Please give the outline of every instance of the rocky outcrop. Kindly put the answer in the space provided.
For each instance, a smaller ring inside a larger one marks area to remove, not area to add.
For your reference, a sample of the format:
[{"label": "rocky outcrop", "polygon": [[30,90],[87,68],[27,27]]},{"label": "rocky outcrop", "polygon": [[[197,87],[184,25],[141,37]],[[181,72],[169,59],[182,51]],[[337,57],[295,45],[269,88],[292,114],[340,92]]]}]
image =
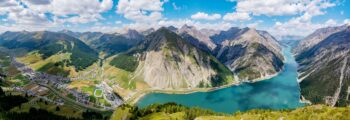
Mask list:
[{"label": "rocky outcrop", "polygon": [[228,67],[229,67],[239,80],[252,80],[267,77],[275,74],[281,70],[283,65],[283,57],[281,53],[281,48],[279,44],[275,39],[275,38],[265,31],[258,31],[254,29],[248,28],[241,29],[237,28],[232,28],[226,31],[223,31],[211,37],[219,46],[216,50],[216,57],[223,63]]},{"label": "rocky outcrop", "polygon": [[170,30],[166,28],[161,28],[145,37],[145,41],[124,55],[131,57],[137,58],[138,62],[137,68],[134,72],[135,77],[142,78],[147,84],[153,88],[166,89],[188,88],[209,87],[214,87],[227,84],[234,82],[233,77],[231,72],[213,56],[197,48]]},{"label": "rocky outcrop", "polygon": [[[296,51],[296,59],[300,66],[298,70],[299,74],[299,79],[301,90],[302,95],[308,100],[315,104],[320,103],[325,103],[332,106],[349,106],[350,80],[350,27],[345,25],[344,26],[323,28],[316,31],[310,35],[302,42],[300,44]],[[307,41],[310,41],[310,44],[306,44]]]},{"label": "rocky outcrop", "polygon": [[292,51],[297,54],[297,53],[301,53],[304,52],[317,44],[326,38],[335,33],[343,30],[346,29],[346,25],[342,25],[344,26],[330,27],[317,29],[316,31],[306,37],[302,40],[301,41],[297,47]]},{"label": "rocky outcrop", "polygon": [[202,31],[198,30],[194,27],[192,26],[184,25],[176,32],[186,40],[195,46],[201,49],[209,52],[215,49],[216,48],[216,44],[210,39],[210,35],[212,34],[203,33]]}]

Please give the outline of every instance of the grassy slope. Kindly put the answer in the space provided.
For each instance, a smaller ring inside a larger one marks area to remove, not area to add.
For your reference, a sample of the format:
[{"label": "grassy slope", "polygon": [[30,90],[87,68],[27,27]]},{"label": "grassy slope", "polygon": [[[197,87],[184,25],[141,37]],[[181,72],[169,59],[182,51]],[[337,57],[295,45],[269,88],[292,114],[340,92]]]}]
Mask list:
[{"label": "grassy slope", "polygon": [[45,72],[51,74],[58,75],[67,76],[71,73],[72,69],[74,72],[74,67],[70,66],[69,68],[66,64],[67,62],[70,58],[71,54],[69,53],[61,53],[53,55],[45,59],[43,59],[42,55],[35,51],[34,51],[25,56],[16,59],[19,61],[27,65],[33,69],[38,71]]},{"label": "grassy slope", "polygon": [[263,119],[270,120],[282,120],[280,119],[287,120],[349,120],[350,112],[350,108],[348,107],[341,107],[337,108],[320,105],[313,105],[315,106],[310,106],[290,111],[289,110],[285,111],[280,111],[260,110],[254,110],[243,113],[238,113],[232,116],[203,116],[196,119],[199,120],[213,120],[217,119],[234,120],[265,120]]},{"label": "grassy slope", "polygon": [[349,120],[350,112],[350,107],[339,107],[335,108],[322,105],[316,105],[299,108],[295,110],[280,110],[276,111],[268,110],[252,110],[247,112],[241,113],[239,112],[232,115],[223,114],[212,112],[198,108],[191,108],[185,107],[178,105],[169,104],[165,105],[156,105],[150,106],[146,108],[140,109],[135,109],[135,107],[126,107],[118,108],[114,113],[110,120],[126,119],[126,120],[135,118],[139,119],[148,120],[186,120],[190,119],[203,120],[266,120],[282,120],[280,119],[287,120],[322,120],[326,119],[333,120]]},{"label": "grassy slope", "polygon": [[22,104],[21,107],[16,107],[11,110],[13,112],[29,112],[29,109],[32,107],[39,109],[43,109],[48,111],[54,114],[67,117],[76,118],[82,118],[81,113],[82,115],[83,110],[78,110],[77,108],[73,108],[72,105],[67,105],[59,106],[60,110],[58,111],[56,111],[56,107],[58,106],[50,103],[46,104],[43,102],[35,102],[37,103],[33,105],[28,102]]}]

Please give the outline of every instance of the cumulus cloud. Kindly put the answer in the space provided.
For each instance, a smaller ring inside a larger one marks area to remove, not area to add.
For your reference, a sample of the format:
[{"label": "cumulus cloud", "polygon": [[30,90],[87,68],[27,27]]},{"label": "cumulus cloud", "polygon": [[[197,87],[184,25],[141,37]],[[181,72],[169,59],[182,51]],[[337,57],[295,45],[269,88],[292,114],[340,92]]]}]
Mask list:
[{"label": "cumulus cloud", "polygon": [[259,23],[260,24],[264,22],[262,20],[258,20],[252,23],[247,24],[247,27],[254,28],[258,27]]},{"label": "cumulus cloud", "polygon": [[306,22],[301,20],[299,16],[298,18],[294,18],[288,21],[283,23],[281,22],[276,22],[274,26],[268,29],[269,33],[270,32],[277,37],[286,36],[305,36],[309,34],[310,34],[317,29],[330,26],[337,26],[341,24],[334,21],[336,20],[330,19],[322,23],[313,23],[310,21],[306,21]]},{"label": "cumulus cloud", "polygon": [[158,22],[158,26],[174,26],[179,28],[184,25],[194,26],[199,29],[207,29],[220,30],[224,30],[228,29],[233,26],[235,26],[234,24],[227,22],[222,21],[220,22],[212,23],[196,21],[188,19],[182,19],[178,20],[162,20]]},{"label": "cumulus cloud", "polygon": [[237,11],[242,12],[246,12],[251,13],[254,15],[265,15],[269,16],[282,15],[291,15],[296,14],[304,9],[304,6],[302,2],[298,2],[301,0],[264,0],[266,1],[260,0],[239,0],[236,7]]},{"label": "cumulus cloud", "polygon": [[117,11],[115,11],[119,14],[121,14],[127,19],[138,22],[147,22],[145,23],[154,22],[159,20],[162,18],[162,14],[160,13],[164,10],[163,9],[162,7],[165,1],[155,0],[119,0],[117,7]]},{"label": "cumulus cloud", "polygon": [[202,12],[198,12],[190,17],[193,19],[198,20],[214,20],[221,19],[221,15],[219,14],[212,14],[210,15],[206,13]]},{"label": "cumulus cloud", "polygon": [[249,14],[244,12],[236,12],[232,13],[228,13],[224,15],[226,16],[223,17],[224,20],[229,21],[241,21],[250,20],[251,18]]},{"label": "cumulus cloud", "polygon": [[[101,13],[111,9],[113,6],[113,0],[0,0],[0,15],[2,15],[8,20],[7,22],[13,25],[7,26],[2,26],[2,28],[8,28],[8,30],[21,30],[25,29],[30,30],[34,30],[47,29],[55,27],[63,26],[63,23],[84,23],[93,22],[104,19],[101,15]],[[18,29],[14,28],[18,26]]]},{"label": "cumulus cloud", "polygon": [[[49,1],[49,4],[36,4],[32,2],[37,0],[24,0],[24,3],[26,3],[30,9],[41,12],[48,12],[60,17],[61,18],[68,18],[63,20],[63,21],[67,22],[80,23],[84,23],[98,21],[96,20],[102,19],[100,13],[110,10],[113,6],[113,0],[38,0],[41,1]],[[66,17],[68,16],[74,16],[72,17]],[[40,2],[35,2],[38,3]]]},{"label": "cumulus cloud", "polygon": [[350,19],[345,19],[343,22],[343,24],[345,24],[350,25]]},{"label": "cumulus cloud", "polygon": [[238,0],[237,4],[236,9],[239,12],[244,12],[251,13],[254,15],[260,15],[275,16],[290,15],[294,15],[307,11],[313,11],[314,14],[320,14],[319,8],[326,8],[330,6],[334,6],[335,5],[331,3],[324,0],[264,0],[266,1],[258,0]]},{"label": "cumulus cloud", "polygon": [[25,0],[23,1],[27,1],[32,4],[41,5],[45,5],[50,4],[52,0]]},{"label": "cumulus cloud", "polygon": [[[35,0],[25,0],[22,2],[26,3],[30,9],[42,12],[49,12],[56,15],[61,16],[74,15],[72,14],[78,15],[85,14],[98,14],[102,12],[104,12],[112,8],[113,4],[113,0],[53,0],[48,4],[44,5],[40,4],[32,4],[34,3],[29,1],[37,1]],[[43,1],[45,0],[40,0]]]},{"label": "cumulus cloud", "polygon": [[37,25],[42,25],[46,24],[50,22],[46,17],[44,13],[40,12],[37,12],[27,8],[20,4],[18,1],[14,0],[7,0],[9,1],[4,1],[0,2],[0,15],[6,15],[8,20],[12,21],[18,24],[25,24],[30,25],[28,24]]},{"label": "cumulus cloud", "polygon": [[[301,14],[300,16],[294,17],[289,20],[285,22],[281,22],[277,21],[273,27],[269,28],[268,32],[270,32],[276,36],[286,36],[290,35],[295,36],[305,36],[309,34],[315,30],[322,27],[333,26],[337,24],[335,20],[329,19],[330,20],[323,22],[325,23],[313,23],[312,20],[313,17],[321,15],[324,15],[326,12],[323,11],[324,9],[335,6],[335,4],[328,1],[318,0],[314,0],[312,1],[302,1],[303,5],[303,6],[300,10]],[[263,14],[264,13],[259,13],[261,14]],[[254,13],[257,14],[259,14],[258,13]],[[272,15],[274,14],[269,14]]]}]

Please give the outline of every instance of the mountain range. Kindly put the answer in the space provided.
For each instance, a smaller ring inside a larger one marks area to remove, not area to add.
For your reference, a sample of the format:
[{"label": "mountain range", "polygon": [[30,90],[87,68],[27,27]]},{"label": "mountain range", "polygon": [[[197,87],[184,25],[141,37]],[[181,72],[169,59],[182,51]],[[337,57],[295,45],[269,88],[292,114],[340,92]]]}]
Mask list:
[{"label": "mountain range", "polygon": [[[256,30],[252,28],[238,28],[234,27],[225,31],[218,31],[207,29],[203,29],[199,30],[192,26],[185,25],[180,28],[172,27],[162,27],[157,30],[151,29],[141,32],[133,30],[128,30],[125,34],[113,33],[87,32],[74,32],[67,30],[52,32],[45,31],[41,32],[6,32],[0,36],[0,46],[9,49],[27,49],[25,55],[16,57],[18,60],[37,70],[53,74],[57,74],[67,76],[84,69],[99,61],[103,64],[113,66],[118,71],[122,71],[129,74],[120,81],[129,81],[128,84],[133,80],[140,81],[150,88],[160,88],[165,89],[215,87],[228,84],[268,77],[277,73],[282,69],[284,59],[281,53],[281,46],[275,38],[265,31]],[[110,73],[111,74],[120,74],[120,72]]]},{"label": "mountain range", "polygon": [[211,37],[217,43],[219,43],[214,53],[218,59],[228,67],[235,74],[237,79],[244,80],[251,80],[268,77],[279,72],[282,68],[284,59],[281,53],[281,48],[279,43],[275,38],[265,31],[260,31],[250,28],[245,28],[241,29],[237,28],[232,28],[227,31],[223,31]]}]

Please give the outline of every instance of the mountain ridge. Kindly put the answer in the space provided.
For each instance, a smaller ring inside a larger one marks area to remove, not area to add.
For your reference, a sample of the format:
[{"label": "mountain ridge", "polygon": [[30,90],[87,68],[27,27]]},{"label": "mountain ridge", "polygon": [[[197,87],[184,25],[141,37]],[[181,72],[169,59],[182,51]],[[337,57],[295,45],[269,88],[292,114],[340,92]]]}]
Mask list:
[{"label": "mountain ridge", "polygon": [[[298,69],[301,89],[302,95],[313,103],[323,103],[327,104],[331,106],[346,106],[350,104],[346,99],[348,94],[347,91],[350,86],[350,69],[349,57],[350,53],[350,28],[348,25],[346,28],[342,28],[339,32],[338,29],[331,28],[330,32],[334,32],[326,37],[320,36],[320,38],[324,38],[318,42],[314,45],[302,52],[296,54],[296,59],[300,66]],[[320,31],[315,31],[316,34]]]}]

